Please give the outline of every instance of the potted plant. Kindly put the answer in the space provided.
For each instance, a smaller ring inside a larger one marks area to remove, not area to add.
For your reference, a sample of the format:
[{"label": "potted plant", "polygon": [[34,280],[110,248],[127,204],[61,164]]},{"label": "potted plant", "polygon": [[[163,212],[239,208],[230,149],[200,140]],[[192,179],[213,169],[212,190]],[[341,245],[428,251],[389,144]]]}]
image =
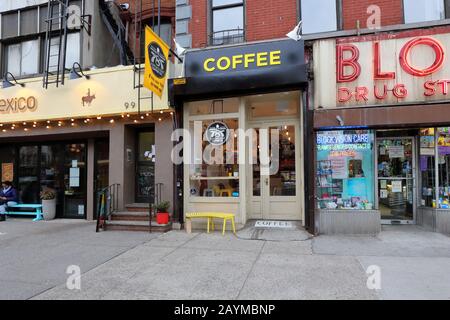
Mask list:
[{"label": "potted plant", "polygon": [[55,218],[56,214],[56,193],[52,190],[45,190],[40,193],[40,195],[42,202],[42,211],[44,219],[45,220],[52,220]]},{"label": "potted plant", "polygon": [[156,212],[156,222],[159,224],[168,224],[169,222],[169,215],[168,211],[170,207],[170,202],[168,201],[163,201],[155,206]]}]

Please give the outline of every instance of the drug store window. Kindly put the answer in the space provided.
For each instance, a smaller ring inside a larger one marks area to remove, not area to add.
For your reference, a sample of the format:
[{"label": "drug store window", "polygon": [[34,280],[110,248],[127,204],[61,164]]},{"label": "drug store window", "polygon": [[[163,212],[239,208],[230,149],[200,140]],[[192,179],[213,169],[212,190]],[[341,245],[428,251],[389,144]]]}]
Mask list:
[{"label": "drug store window", "polygon": [[450,209],[450,127],[443,127],[441,128],[426,128],[420,129],[420,143],[419,168],[421,179],[420,206],[442,209]]},{"label": "drug store window", "polygon": [[237,131],[239,127],[238,114],[233,112],[239,109],[239,99],[235,98],[221,100],[212,100],[188,103],[189,113],[196,116],[190,116],[189,121],[189,127],[191,135],[191,157],[189,173],[190,187],[190,196],[210,198],[214,197],[227,198],[235,198],[239,197],[239,172],[238,155],[239,149],[237,135]]},{"label": "drug store window", "polygon": [[374,135],[373,131],[365,130],[341,130],[339,131],[330,131],[317,133],[317,169],[316,184],[318,207],[320,209],[346,209],[370,210],[374,208]]},{"label": "drug store window", "polygon": [[437,128],[438,154],[438,172],[439,190],[438,207],[442,209],[450,209],[450,130],[449,126],[444,128]]},{"label": "drug store window", "polygon": [[440,209],[450,209],[450,127],[444,127],[440,128],[425,128],[420,130],[420,160],[421,186],[421,193],[420,206],[429,207]]}]

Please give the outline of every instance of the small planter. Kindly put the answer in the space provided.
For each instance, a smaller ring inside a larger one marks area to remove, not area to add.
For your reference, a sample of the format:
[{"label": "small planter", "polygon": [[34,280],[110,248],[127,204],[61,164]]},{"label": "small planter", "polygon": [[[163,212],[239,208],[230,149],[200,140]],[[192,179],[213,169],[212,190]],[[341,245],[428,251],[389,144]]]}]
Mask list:
[{"label": "small planter", "polygon": [[52,199],[50,200],[42,200],[42,208],[44,220],[46,220],[46,221],[55,219],[56,213],[56,199]]},{"label": "small planter", "polygon": [[56,213],[56,195],[55,191],[49,189],[41,192],[40,195],[42,202],[42,212],[44,220],[51,220],[55,219]]},{"label": "small planter", "polygon": [[163,225],[169,223],[169,215],[168,211],[170,206],[170,204],[167,200],[156,205],[155,210],[156,208],[156,222]]},{"label": "small planter", "polygon": [[169,222],[169,213],[166,213],[160,212],[156,214],[156,221],[157,223],[162,225],[170,223]]}]

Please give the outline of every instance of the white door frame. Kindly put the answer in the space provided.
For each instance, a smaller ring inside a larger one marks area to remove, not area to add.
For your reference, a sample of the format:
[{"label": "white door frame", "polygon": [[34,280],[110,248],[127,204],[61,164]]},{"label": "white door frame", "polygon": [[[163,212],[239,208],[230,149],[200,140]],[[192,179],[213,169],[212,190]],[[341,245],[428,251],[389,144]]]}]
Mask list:
[{"label": "white door frame", "polygon": [[[248,178],[246,180],[249,203],[248,207],[249,217],[253,218],[285,220],[302,220],[302,207],[300,199],[300,191],[301,186],[300,181],[300,171],[302,167],[300,161],[301,146],[300,139],[300,125],[299,120],[294,118],[295,119],[274,119],[248,122],[248,129],[256,129],[275,127],[287,125],[290,126],[294,126],[295,132],[295,161],[296,183],[296,196],[270,196],[269,180],[267,186],[264,179],[270,179],[270,177],[264,176],[260,176],[260,196],[253,196],[253,168],[251,163],[247,165]],[[272,215],[270,211],[271,204],[276,203],[280,205],[288,203],[294,204],[294,207],[297,208],[297,215],[295,211],[290,214],[276,216]],[[258,215],[253,214],[252,210],[255,203],[258,203],[260,208],[260,214]]]}]

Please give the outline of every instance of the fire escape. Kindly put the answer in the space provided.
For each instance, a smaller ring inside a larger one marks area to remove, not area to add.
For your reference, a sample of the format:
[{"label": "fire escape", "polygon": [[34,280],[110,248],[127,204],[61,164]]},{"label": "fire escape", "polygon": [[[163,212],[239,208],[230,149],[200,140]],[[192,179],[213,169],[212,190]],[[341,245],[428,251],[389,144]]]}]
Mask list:
[{"label": "fire escape", "polygon": [[[79,13],[71,11],[69,0],[49,0],[48,3],[46,23],[47,28],[45,41],[46,45],[44,68],[43,87],[47,89],[50,84],[54,84],[57,87],[64,84],[66,71],[70,71],[70,68],[66,68],[67,35],[70,28],[75,28],[79,27],[85,29],[89,36],[91,31],[91,16],[82,14],[83,9],[81,7]],[[71,14],[75,20],[71,23]]]}]

